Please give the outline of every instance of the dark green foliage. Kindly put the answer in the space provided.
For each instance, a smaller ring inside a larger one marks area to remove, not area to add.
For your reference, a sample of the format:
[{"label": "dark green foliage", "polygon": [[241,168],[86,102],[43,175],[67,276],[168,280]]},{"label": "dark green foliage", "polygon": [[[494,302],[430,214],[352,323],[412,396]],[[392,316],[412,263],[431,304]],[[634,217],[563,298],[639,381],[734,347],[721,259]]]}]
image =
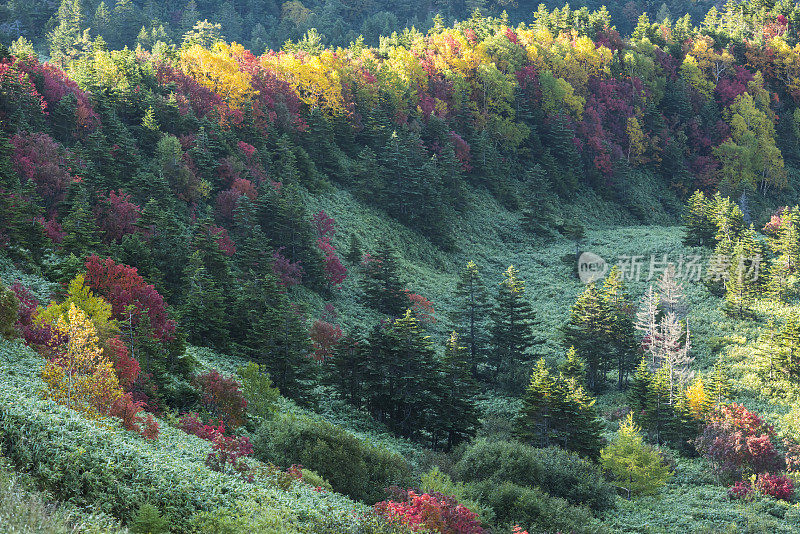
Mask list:
[{"label": "dark green foliage", "polygon": [[317,370],[310,357],[311,345],[305,316],[299,308],[292,304],[272,273],[268,272],[258,277],[254,276],[241,282],[241,287],[236,291],[233,312],[237,319],[231,326],[231,336],[235,350],[248,358],[264,365],[274,383],[284,396],[302,401],[306,399]]},{"label": "dark green foliage", "polygon": [[14,292],[3,284],[2,280],[0,280],[0,338],[11,339],[18,337],[19,333],[14,326],[18,319],[17,315],[19,306],[19,302]]},{"label": "dark green foliage", "polygon": [[525,282],[518,278],[518,270],[511,265],[503,274],[503,280],[499,285],[492,317],[491,338],[492,349],[488,358],[489,373],[495,377],[496,383],[508,389],[514,388],[520,381],[518,376],[522,370],[534,357],[529,353],[533,347],[543,342],[535,336],[533,328],[536,324],[534,313],[530,304],[527,300]]},{"label": "dark green foliage", "polygon": [[444,448],[447,452],[454,446],[469,439],[475,435],[478,424],[480,414],[473,400],[478,391],[478,386],[471,372],[471,361],[468,355],[466,348],[462,346],[457,333],[453,332],[446,345],[442,365],[443,380],[442,385],[442,398],[437,409],[438,421],[442,434],[446,436]]},{"label": "dark green foliage", "polygon": [[474,262],[470,261],[462,271],[456,286],[455,296],[458,306],[452,316],[461,340],[468,349],[472,375],[476,378],[484,367],[487,359],[488,339],[488,322],[490,310],[488,299],[488,293],[477,266]]},{"label": "dark green foliage", "polygon": [[365,389],[365,406],[379,420],[385,422],[390,429],[403,436],[421,439],[426,431],[436,436],[438,426],[448,422],[440,420],[438,411],[443,394],[441,369],[432,343],[422,330],[416,318],[409,312],[386,326],[378,325],[369,338],[368,353],[364,356],[369,360],[368,377]]},{"label": "dark green foliage", "polygon": [[514,442],[481,440],[474,441],[466,450],[455,466],[459,478],[466,482],[483,482],[497,486],[504,482],[510,482],[519,486],[538,487],[553,496],[563,498],[575,505],[583,505],[598,511],[613,507],[614,493],[613,488],[605,481],[599,469],[592,463],[575,454],[555,447],[537,448]]},{"label": "dark green foliage", "polygon": [[665,366],[654,373],[650,371],[647,360],[643,358],[636,370],[627,394],[632,413],[635,420],[656,444],[668,444],[691,454],[690,440],[696,437],[700,424],[689,412],[683,391],[670,401],[667,371]]},{"label": "dark green foliage", "polygon": [[72,253],[80,257],[84,257],[97,250],[100,244],[99,235],[95,219],[92,214],[86,191],[77,192],[77,197],[65,219],[63,225],[65,236],[62,245],[65,251]]},{"label": "dark green foliage", "polygon": [[394,484],[404,486],[409,484],[411,471],[408,465],[402,457],[379,447],[362,442],[351,434],[329,423],[296,416],[285,415],[263,423],[252,440],[256,458],[286,467],[297,463],[311,469],[330,482],[335,491],[348,495],[355,499],[371,504],[385,498],[384,488]]},{"label": "dark green foliage", "polygon": [[394,317],[400,317],[409,306],[408,298],[403,291],[403,286],[401,281],[398,260],[394,249],[389,244],[383,244],[377,251],[366,260],[365,273],[362,284],[365,303],[381,312]]},{"label": "dark green foliage", "polygon": [[683,243],[689,246],[711,246],[716,232],[716,225],[712,217],[712,209],[709,201],[701,191],[697,191],[689,198],[684,217],[684,223],[686,227],[686,231]]},{"label": "dark green foliage", "polygon": [[196,251],[191,256],[187,266],[185,278],[188,285],[184,303],[181,309],[181,324],[187,333],[191,343],[203,346],[211,346],[222,350],[227,346],[229,321],[223,289],[210,274],[207,268],[203,265],[200,252]]},{"label": "dark green foliage", "polygon": [[498,484],[486,483],[477,485],[477,489],[484,495],[484,503],[494,510],[496,522],[505,526],[517,525],[533,532],[543,532],[552,530],[580,533],[587,532],[595,532],[599,527],[599,523],[586,508],[570,505],[566,500],[551,496],[536,487],[524,487],[509,481],[505,481]]},{"label": "dark green foliage", "polygon": [[586,382],[590,390],[597,391],[602,387],[607,371],[617,366],[617,383],[620,390],[624,386],[627,375],[632,368],[632,358],[635,353],[634,329],[630,310],[631,306],[620,278],[619,270],[614,267],[599,290],[594,282],[589,284],[573,306],[569,321],[562,327],[564,346],[575,349],[577,355],[586,362],[587,369]]},{"label": "dark green foliage", "polygon": [[169,523],[169,516],[164,517],[154,505],[146,503],[139,507],[139,509],[131,521],[130,528],[131,532],[138,534],[169,534],[170,530]]},{"label": "dark green foliage", "polygon": [[557,445],[595,460],[599,455],[601,444],[600,436],[601,426],[594,406],[595,400],[588,396],[577,380],[551,376],[542,358],[534,368],[527,390],[523,399],[523,406],[517,421],[517,434],[522,441],[538,447]]}]

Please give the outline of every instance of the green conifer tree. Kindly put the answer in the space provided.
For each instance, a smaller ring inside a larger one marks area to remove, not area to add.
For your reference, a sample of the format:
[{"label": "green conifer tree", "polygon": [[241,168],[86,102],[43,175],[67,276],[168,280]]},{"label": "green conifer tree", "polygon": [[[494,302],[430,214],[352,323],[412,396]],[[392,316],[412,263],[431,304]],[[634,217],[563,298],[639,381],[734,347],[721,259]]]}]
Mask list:
[{"label": "green conifer tree", "polygon": [[503,280],[499,286],[492,317],[491,340],[492,350],[488,358],[489,372],[494,372],[499,383],[506,387],[513,387],[516,372],[531,360],[529,352],[535,345],[542,343],[535,336],[533,329],[536,322],[534,312],[526,296],[525,282],[518,278],[519,271],[512,265],[503,274]]},{"label": "green conifer tree", "polygon": [[461,273],[456,285],[455,295],[457,300],[457,309],[453,312],[451,317],[461,335],[460,340],[468,347],[472,376],[477,377],[485,365],[488,340],[487,324],[489,319],[490,307],[488,300],[488,293],[477,266],[474,262],[469,261]]}]

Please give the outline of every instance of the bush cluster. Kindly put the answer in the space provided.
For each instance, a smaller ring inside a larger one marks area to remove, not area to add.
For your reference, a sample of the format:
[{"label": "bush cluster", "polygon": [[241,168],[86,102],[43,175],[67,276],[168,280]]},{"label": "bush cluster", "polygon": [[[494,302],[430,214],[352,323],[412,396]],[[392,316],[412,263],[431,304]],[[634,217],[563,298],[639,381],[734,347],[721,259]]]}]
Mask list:
[{"label": "bush cluster", "polygon": [[372,505],[386,497],[383,489],[392,485],[409,486],[411,468],[400,455],[363,442],[348,432],[332,424],[300,416],[282,415],[266,422],[258,429],[253,439],[253,446],[256,458],[282,466],[299,464],[312,470],[330,482],[333,490]]}]

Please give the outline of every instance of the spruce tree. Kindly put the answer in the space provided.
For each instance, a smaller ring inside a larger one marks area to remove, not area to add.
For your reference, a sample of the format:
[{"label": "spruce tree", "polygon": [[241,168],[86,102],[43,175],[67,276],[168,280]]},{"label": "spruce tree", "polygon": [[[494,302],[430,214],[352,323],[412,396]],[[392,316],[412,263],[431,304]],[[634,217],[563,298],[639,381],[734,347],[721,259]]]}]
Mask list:
[{"label": "spruce tree", "polygon": [[429,434],[437,432],[440,428],[437,411],[443,398],[441,369],[432,343],[410,310],[406,310],[405,314],[391,322],[388,326],[377,325],[370,336],[367,357],[369,364],[366,372],[365,391],[367,409],[378,419],[384,422],[393,431],[401,436],[417,440],[431,439]]},{"label": "spruce tree", "polygon": [[747,265],[751,262],[755,241],[748,241],[744,238],[740,238],[734,245],[730,259],[730,264],[725,281],[725,296],[726,312],[741,318],[751,306],[755,297],[756,290],[752,281],[748,279]]},{"label": "spruce tree", "polygon": [[523,405],[516,422],[516,435],[523,441],[537,447],[545,447],[556,445],[593,459],[598,457],[601,446],[601,425],[594,406],[595,402],[575,379],[567,379],[562,376],[554,378],[550,373],[542,357],[535,365],[523,401]]},{"label": "spruce tree", "polygon": [[800,225],[800,212],[796,206],[794,209],[786,209],[781,216],[781,223],[774,238],[770,240],[770,247],[775,256],[771,261],[768,268],[768,275],[767,290],[773,296],[783,300],[790,292],[789,281],[790,277],[796,270],[800,257],[800,233],[798,229]]},{"label": "spruce tree", "polygon": [[560,363],[559,370],[563,377],[568,380],[574,380],[580,384],[585,384],[585,363],[577,354],[575,348],[571,346],[568,351],[564,361]]},{"label": "spruce tree", "polygon": [[365,393],[365,383],[367,379],[368,353],[365,349],[366,342],[347,335],[336,344],[331,358],[326,361],[328,368],[327,381],[336,388],[341,396],[352,405],[358,407],[363,407]]},{"label": "spruce tree", "polygon": [[787,378],[792,379],[796,378],[800,372],[800,316],[795,312],[790,315],[785,324],[778,333],[778,337],[779,346],[775,348],[778,355],[778,360],[777,365]]},{"label": "spruce tree", "polygon": [[361,242],[357,234],[353,233],[350,237],[348,249],[345,258],[351,265],[358,265],[362,260],[363,256],[363,252]]},{"label": "spruce tree", "polygon": [[394,317],[400,317],[409,305],[408,300],[403,290],[402,283],[400,279],[398,261],[394,248],[385,242],[367,262],[365,275],[362,281],[362,286],[365,303],[381,312]]},{"label": "spruce tree", "polygon": [[15,325],[18,319],[17,314],[18,314],[19,302],[14,292],[3,284],[2,280],[0,280],[0,339],[13,339],[19,336],[19,333],[15,327]]},{"label": "spruce tree", "polygon": [[609,350],[609,326],[607,309],[604,305],[602,297],[595,284],[590,283],[572,307],[570,319],[562,329],[565,347],[574,347],[577,353],[587,363],[587,385],[590,390],[596,391],[601,385],[600,371],[608,366],[609,359],[615,356]]},{"label": "spruce tree", "polygon": [[683,239],[683,243],[688,246],[709,246],[713,244],[716,231],[716,226],[712,218],[711,211],[711,204],[702,192],[698,190],[689,198],[687,207],[684,215],[685,235]]},{"label": "spruce tree", "polygon": [[477,266],[474,262],[469,261],[461,272],[456,288],[457,309],[453,312],[451,317],[461,335],[460,339],[468,347],[472,375],[477,377],[485,364],[488,339],[487,325],[490,311],[490,305],[488,301],[488,293]]},{"label": "spruce tree", "polygon": [[63,223],[63,228],[65,235],[62,245],[65,251],[75,253],[78,257],[83,257],[97,250],[100,245],[99,233],[88,199],[88,192],[82,190],[77,193],[77,197]]},{"label": "spruce tree", "polygon": [[714,365],[709,381],[709,396],[715,405],[720,405],[726,401],[730,392],[730,382],[727,371],[721,362],[717,361]]},{"label": "spruce tree", "polygon": [[201,252],[196,250],[191,256],[186,270],[187,290],[185,294],[185,301],[181,308],[181,324],[188,335],[191,343],[202,346],[209,346],[222,350],[227,349],[229,317],[226,308],[226,300],[222,291],[203,263]]},{"label": "spruce tree", "polygon": [[[622,389],[628,374],[634,367],[634,356],[636,352],[636,343],[634,337],[634,327],[630,312],[631,306],[618,267],[614,266],[604,281],[600,295],[605,311],[606,329],[608,333],[610,356],[616,359],[618,375],[618,388]],[[609,360],[609,364],[614,360]]]},{"label": "spruce tree", "polygon": [[518,278],[519,271],[512,265],[503,274],[504,279],[499,286],[492,317],[492,350],[488,359],[488,366],[498,382],[507,387],[513,384],[515,371],[530,360],[529,351],[541,341],[535,337],[533,328],[536,323],[533,310],[526,297],[525,282]]},{"label": "spruce tree", "polygon": [[442,387],[442,400],[436,408],[438,426],[446,437],[444,447],[445,451],[449,451],[455,446],[462,442],[467,441],[475,435],[480,415],[473,399],[477,392],[477,384],[473,378],[471,360],[465,347],[461,343],[458,335],[454,330],[447,342],[442,363],[443,380]]},{"label": "spruce tree", "polygon": [[632,411],[635,415],[636,420],[640,422],[643,426],[647,427],[649,423],[647,416],[650,404],[649,397],[650,385],[653,379],[653,375],[650,371],[649,363],[645,357],[643,357],[636,369],[627,392],[627,399]]}]

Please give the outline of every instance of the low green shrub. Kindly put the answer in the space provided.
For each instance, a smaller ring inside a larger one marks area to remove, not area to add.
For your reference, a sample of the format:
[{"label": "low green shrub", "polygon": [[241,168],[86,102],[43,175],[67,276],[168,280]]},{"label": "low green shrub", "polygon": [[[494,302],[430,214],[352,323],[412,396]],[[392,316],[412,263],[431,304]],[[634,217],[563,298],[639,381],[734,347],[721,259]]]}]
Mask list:
[{"label": "low green shrub", "polygon": [[[142,503],[150,503],[171,519],[170,529],[174,533],[192,532],[191,518],[198,513],[233,507],[239,500],[258,499],[262,510],[290,508],[299,529],[308,532],[306,518],[351,515],[355,524],[370,509],[334,493],[314,491],[310,486],[294,482],[282,490],[271,476],[257,478],[255,484],[244,481],[240,477],[212,471],[203,463],[211,449],[210,443],[165,425],[157,441],[145,440],[110,420],[92,422],[65,407],[43,399],[35,393],[45,386],[38,377],[43,362],[40,357],[21,344],[0,342],[0,450],[16,467],[29,473],[38,484],[52,492],[55,498],[111,515],[125,522],[132,522]],[[240,532],[258,532],[258,528],[245,528]],[[264,467],[253,460],[254,467]]]},{"label": "low green shrub", "polygon": [[384,488],[394,485],[407,486],[410,481],[411,469],[405,460],[399,455],[361,441],[351,434],[332,424],[294,415],[282,415],[266,422],[259,427],[252,441],[256,458],[283,466],[298,464],[313,470],[328,481],[336,492],[343,493],[355,499],[371,504],[385,499]]},{"label": "low green shrub", "polygon": [[11,471],[5,458],[0,457],[0,529],[3,533],[70,534],[74,533],[89,534],[121,534],[127,531],[121,527],[117,521],[103,514],[80,510],[65,503],[54,502],[51,496],[37,490],[27,477]]},{"label": "low green shrub", "polygon": [[325,479],[314,471],[306,468],[301,468],[302,477],[302,481],[311,486],[315,488],[321,489],[327,491],[333,491],[331,484]]},{"label": "low green shrub", "polygon": [[552,496],[537,488],[525,487],[506,481],[499,483],[487,481],[468,485],[469,490],[473,493],[473,497],[478,498],[493,509],[495,514],[495,524],[501,532],[510,530],[513,525],[519,525],[530,533],[559,532],[586,533],[607,531],[599,520],[593,517],[591,510],[583,506],[574,506],[564,499]]},{"label": "low green shrub", "polygon": [[477,440],[467,448],[455,468],[459,478],[467,482],[491,481],[497,484],[507,481],[520,486],[531,487],[536,486],[554,496],[563,498],[572,504],[585,505],[594,510],[603,510],[614,505],[614,492],[612,486],[605,481],[599,469],[592,463],[570,452],[554,447],[539,449],[517,442]]},{"label": "low green shrub", "polygon": [[130,529],[133,534],[169,534],[170,530],[169,523],[169,517],[162,516],[158,509],[151,504],[145,502],[139,509],[131,522]]}]

